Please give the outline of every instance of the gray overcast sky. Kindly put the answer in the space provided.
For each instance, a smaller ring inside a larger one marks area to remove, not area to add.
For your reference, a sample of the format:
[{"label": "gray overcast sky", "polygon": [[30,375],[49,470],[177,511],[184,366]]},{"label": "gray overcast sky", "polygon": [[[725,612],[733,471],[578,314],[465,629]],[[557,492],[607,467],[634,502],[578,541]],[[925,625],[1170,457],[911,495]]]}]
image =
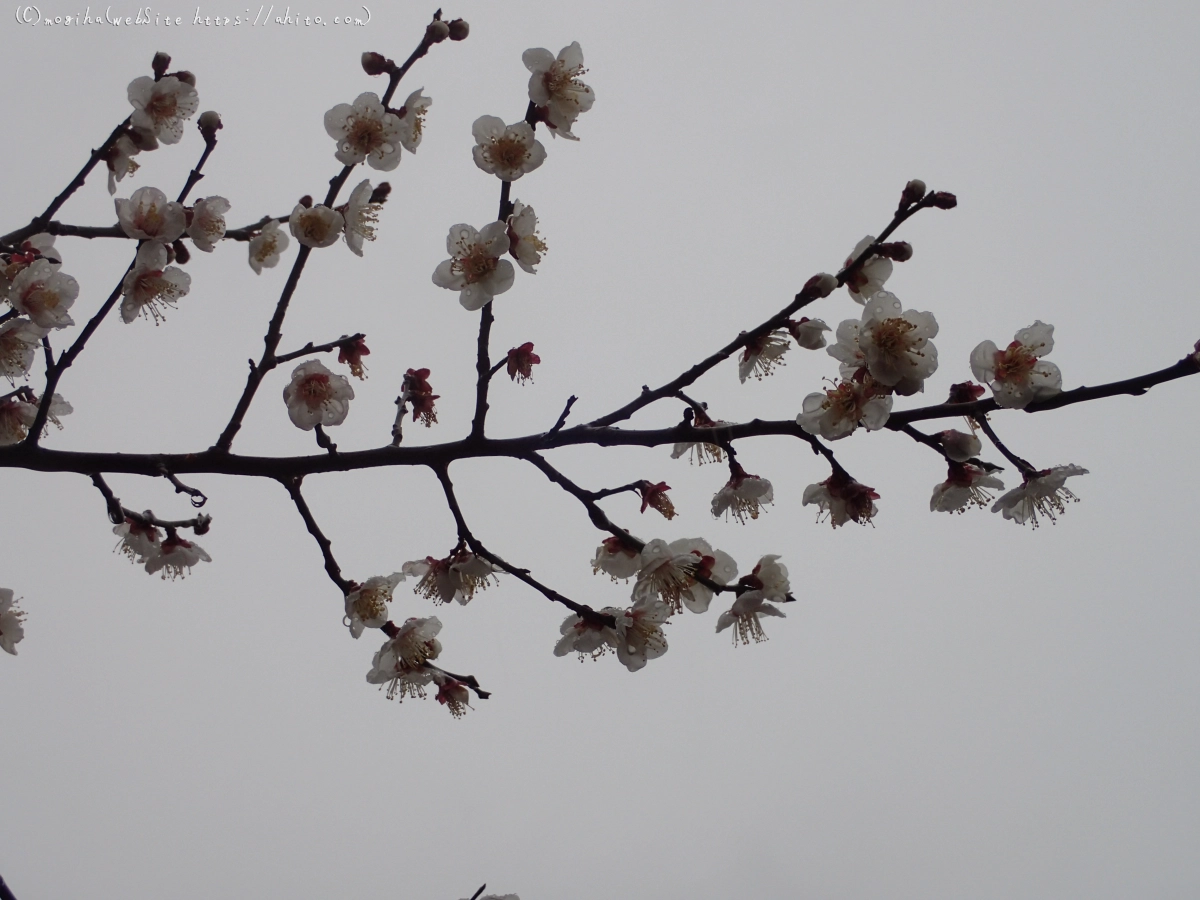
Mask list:
[{"label": "gray overcast sky", "polygon": [[[646,477],[673,485],[679,519],[640,518],[631,497],[606,502],[613,518],[644,538],[704,536],[749,569],[762,553],[781,553],[799,602],[768,623],[769,643],[733,650],[713,629],[718,608],[671,624],[669,653],[632,675],[610,657],[586,665],[551,655],[563,612],[507,578],[465,607],[437,607],[400,587],[393,617],[438,614],[448,669],[475,673],[495,695],[458,722],[432,701],[390,704],[363,680],[379,638],[346,636],[339,595],[279,485],[200,477],[215,527],[201,542],[215,560],[179,583],[161,583],[116,554],[101,500],[85,477],[0,471],[7,522],[0,584],[23,596],[28,622],[19,657],[0,659],[0,870],[19,897],[467,897],[480,883],[524,898],[1185,898],[1200,890],[1200,722],[1193,548],[1200,477],[1189,461],[1199,384],[1187,380],[1050,414],[993,416],[1002,437],[1038,466],[1075,463],[1092,471],[1071,485],[1083,501],[1035,533],[989,514],[930,515],[928,494],[945,473],[934,454],[896,433],[860,434],[835,446],[844,465],[881,494],[875,528],[817,526],[799,496],[829,469],[794,440],[747,441],[740,460],[775,483],[776,505],[750,525],[713,521],[707,505],[725,474],[670,459],[668,450],[562,450],[553,461],[592,489]],[[401,84],[433,97],[424,144],[387,177],[395,190],[362,261],[340,245],[313,253],[285,327],[284,349],[363,330],[373,353],[338,443],[347,448],[385,444],[403,370],[431,367],[441,424],[407,433],[414,444],[458,438],[470,422],[476,319],[430,281],[450,225],[493,218],[500,184],[471,163],[470,123],[485,113],[516,121],[526,108],[525,48],[582,43],[597,104],[512,193],[536,207],[550,251],[539,271],[496,300],[495,352],[533,340],[543,361],[531,386],[495,385],[491,423],[496,435],[546,430],[572,392],[583,422],[662,382],[782,307],[813,272],[834,271],[859,239],[884,227],[908,178],[959,195],[958,210],[923,212],[899,233],[917,252],[888,282],[905,304],[937,315],[940,366],[919,406],[970,376],[969,351],[1040,319],[1053,324],[1065,388],[1111,380],[1171,365],[1200,337],[1191,263],[1197,241],[1197,8],[1177,3],[563,4],[470,0],[445,11],[471,21],[469,41],[438,46]],[[5,232],[39,212],[129,109],[125,88],[160,48],[196,75],[202,109],[218,109],[227,124],[197,192],[230,198],[232,226],[283,213],[338,172],[323,113],[379,85],[358,68],[363,49],[405,58],[433,9],[406,3],[373,7],[369,26],[0,27],[7,94]],[[191,261],[192,290],[162,326],[108,320],[60,388],[76,410],[50,446],[144,452],[205,449],[225,424],[296,251],[294,241],[279,268],[254,276],[238,243]],[[622,605],[629,590],[589,571],[598,536],[578,507],[526,465],[486,460],[452,470],[474,529],[492,548],[583,603]],[[453,546],[454,526],[429,472],[388,470],[310,479],[307,494],[348,576],[363,579]],[[826,354],[794,350],[772,378],[739,386],[733,362],[708,374],[693,390],[723,419],[788,418],[837,366]],[[80,280],[79,321],[113,288],[131,257],[127,242],[60,240],[66,271]],[[245,453],[313,453],[312,439],[287,422],[277,372],[263,389],[234,448]],[[191,126],[181,144],[150,154],[117,196],[149,184],[176,195],[202,145]],[[175,519],[191,512],[165,483],[113,476],[121,500]],[[103,176],[95,174],[58,217],[82,225],[115,221]],[[860,310],[840,291],[811,312],[834,325]],[[637,427],[672,425],[680,410],[667,404],[636,416]],[[360,10],[321,0],[291,10],[328,19]],[[87,5],[46,0],[41,15],[80,15]],[[246,15],[236,3],[204,3],[202,14]],[[195,5],[153,7],[192,22]]]}]

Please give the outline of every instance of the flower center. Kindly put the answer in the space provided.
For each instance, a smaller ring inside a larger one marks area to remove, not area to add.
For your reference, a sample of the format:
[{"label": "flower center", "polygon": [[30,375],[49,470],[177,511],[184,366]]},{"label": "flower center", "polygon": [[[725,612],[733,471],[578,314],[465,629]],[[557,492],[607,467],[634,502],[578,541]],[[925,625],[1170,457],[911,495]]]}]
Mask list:
[{"label": "flower center", "polygon": [[158,92],[153,95],[150,101],[144,108],[146,113],[156,122],[161,122],[177,117],[177,101],[174,93],[166,92]]},{"label": "flower center", "polygon": [[1028,348],[1015,340],[1005,350],[996,352],[994,359],[996,381],[1026,382],[1036,364],[1037,359]]},{"label": "flower center", "polygon": [[890,318],[878,323],[873,330],[874,343],[883,356],[898,357],[912,350],[914,339],[908,334],[916,328],[914,324],[902,318]]},{"label": "flower center", "polygon": [[581,65],[568,68],[556,62],[543,76],[543,82],[550,96],[557,100],[578,103],[575,93],[584,91],[585,87],[580,79],[588,71]]},{"label": "flower center", "polygon": [[494,140],[486,152],[490,160],[497,168],[510,170],[519,168],[529,155],[529,151],[524,142],[519,137],[505,136]]},{"label": "flower center", "polygon": [[483,246],[476,244],[471,247],[467,254],[456,260],[455,265],[464,276],[468,284],[479,282],[496,269],[498,261],[496,257],[491,256]]},{"label": "flower center", "polygon": [[348,118],[346,123],[347,139],[344,149],[354,151],[359,153],[368,154],[384,143],[383,130],[383,124],[381,120],[370,118],[352,116]]},{"label": "flower center", "polygon": [[160,232],[164,223],[164,217],[155,203],[151,203],[148,209],[143,206],[139,206],[138,213],[134,221],[135,226],[144,232],[153,235]]},{"label": "flower center", "polygon": [[377,589],[370,590],[364,589],[354,603],[353,608],[356,616],[363,620],[373,620],[385,615],[387,609],[385,592]]},{"label": "flower center", "polygon": [[310,410],[315,410],[333,397],[333,389],[328,375],[316,373],[305,377],[298,387],[297,393],[303,400]]}]

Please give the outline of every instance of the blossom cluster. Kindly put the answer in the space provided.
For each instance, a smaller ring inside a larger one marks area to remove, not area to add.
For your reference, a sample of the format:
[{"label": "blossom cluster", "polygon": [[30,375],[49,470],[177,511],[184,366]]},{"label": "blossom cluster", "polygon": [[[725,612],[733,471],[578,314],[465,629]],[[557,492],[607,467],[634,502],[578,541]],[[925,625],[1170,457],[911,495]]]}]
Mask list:
[{"label": "blossom cluster", "polygon": [[121,539],[116,549],[136,564],[142,565],[149,574],[159,573],[164,580],[173,580],[185,577],[198,562],[211,562],[211,557],[198,544],[181,538],[173,529],[169,529],[165,539],[163,532],[154,524],[152,515],[148,510],[141,519],[126,515],[125,521],[114,526],[113,532]]}]

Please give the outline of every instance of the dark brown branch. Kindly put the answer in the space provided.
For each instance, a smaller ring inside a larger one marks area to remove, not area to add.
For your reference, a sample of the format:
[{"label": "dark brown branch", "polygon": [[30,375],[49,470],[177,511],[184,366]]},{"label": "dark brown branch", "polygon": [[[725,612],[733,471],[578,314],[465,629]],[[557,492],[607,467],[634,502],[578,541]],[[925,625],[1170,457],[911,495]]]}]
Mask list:
[{"label": "dark brown branch", "polygon": [[353,589],[350,582],[342,576],[340,568],[331,551],[331,542],[323,533],[317,524],[301,492],[302,477],[287,479],[280,479],[280,483],[287,489],[309,532],[314,538],[320,548],[324,561],[325,571],[345,597]]},{"label": "dark brown branch", "polygon": [[1006,459],[1010,461],[1021,473],[1023,477],[1028,477],[1037,473],[1037,469],[1030,463],[1009,450],[996,434],[985,415],[979,415],[974,421]]},{"label": "dark brown branch", "polygon": [[491,692],[483,690],[480,686],[476,677],[472,675],[462,675],[450,672],[432,663],[426,662],[424,668],[430,671],[438,672],[464,684],[474,692],[480,700],[486,700],[491,696]]},{"label": "dark brown branch", "polygon": [[262,230],[265,225],[272,221],[282,224],[290,221],[290,215],[282,216],[265,216],[255,223],[235,229],[227,229],[223,238],[238,241],[250,241]]},{"label": "dark brown branch", "polygon": [[478,440],[483,438],[487,412],[489,408],[488,399],[488,390],[491,377],[489,351],[490,330],[494,321],[491,301],[482,307],[477,344],[477,366],[476,405],[472,424],[471,437]]},{"label": "dark brown branch", "polygon": [[578,399],[575,395],[571,395],[568,399],[554,426],[549,430],[548,435],[553,435],[560,431],[564,426],[571,409],[574,404]]},{"label": "dark brown branch", "polygon": [[305,346],[295,351],[275,357],[276,364],[284,363],[308,354],[327,352],[345,347],[365,338],[365,334],[360,333],[349,336],[343,336],[339,339],[315,346],[310,342]]},{"label": "dark brown branch", "polygon": [[118,525],[130,519],[144,525],[161,527],[173,533],[180,528],[192,528],[197,535],[206,533],[210,527],[212,516],[202,514],[187,520],[163,520],[153,515],[150,511],[139,512],[123,507],[99,472],[93,473],[90,478],[105,499],[108,517],[113,524]]},{"label": "dark brown branch", "polygon": [[[817,299],[816,295],[800,291],[793,301],[773,316],[749,331],[744,332],[720,350],[690,368],[665,385],[653,390],[644,388],[640,396],[622,407],[589,423],[593,427],[608,426],[627,419],[639,410],[665,397],[678,395],[681,390],[694,382],[706,372],[744,348],[749,343],[783,326],[795,312]],[[836,276],[840,287],[875,253],[875,249],[905,221],[917,212],[933,205],[933,193],[920,202],[897,211],[892,220],[872,245],[863,251]]]},{"label": "dark brown branch", "polygon": [[208,498],[198,489],[190,487],[184,484],[170,471],[166,465],[160,465],[159,470],[159,474],[164,477],[174,486],[176,493],[185,493],[189,495],[190,501],[193,507],[200,508],[204,506]]},{"label": "dark brown branch", "polygon": [[486,549],[470,530],[460,507],[448,474],[448,467],[444,465],[432,467],[442,487],[448,506],[455,521],[459,539],[466,542],[474,554],[486,560],[541,593],[546,597],[567,607],[576,613],[591,621],[602,622],[610,627],[616,626],[611,616],[603,616],[590,607],[571,600],[533,578],[527,569],[519,569]]}]

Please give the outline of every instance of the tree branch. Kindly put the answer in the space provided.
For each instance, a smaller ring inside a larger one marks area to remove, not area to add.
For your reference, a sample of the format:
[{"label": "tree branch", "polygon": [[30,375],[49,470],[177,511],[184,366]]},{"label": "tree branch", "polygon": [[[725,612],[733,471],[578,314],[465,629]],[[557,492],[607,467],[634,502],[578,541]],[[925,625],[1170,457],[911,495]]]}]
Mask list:
[{"label": "tree branch", "polygon": [[353,589],[350,582],[342,576],[340,568],[332,553],[331,542],[323,533],[316,522],[301,492],[302,476],[289,479],[279,479],[289,493],[309,532],[315,539],[321,551],[324,561],[324,567],[329,577],[345,597]]}]

